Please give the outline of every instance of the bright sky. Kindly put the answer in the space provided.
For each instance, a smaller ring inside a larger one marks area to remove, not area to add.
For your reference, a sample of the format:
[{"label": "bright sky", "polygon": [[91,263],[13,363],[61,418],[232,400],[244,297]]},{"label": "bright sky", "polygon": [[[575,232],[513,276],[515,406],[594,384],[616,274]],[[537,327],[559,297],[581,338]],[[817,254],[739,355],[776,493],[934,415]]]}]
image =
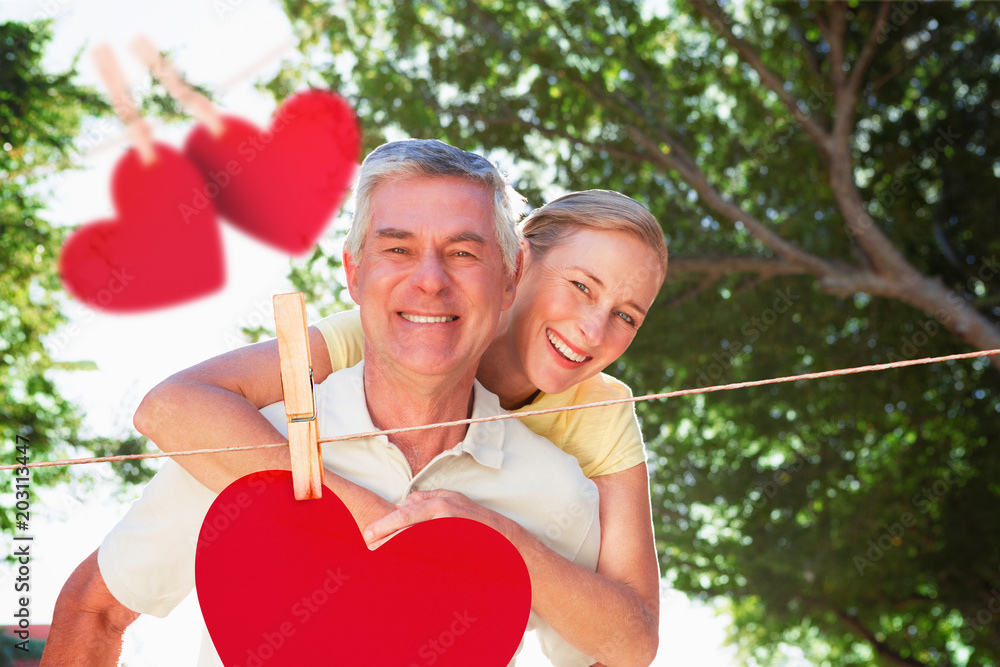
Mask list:
[{"label": "bright sky", "polygon": [[[123,435],[131,430],[131,415],[144,393],[168,374],[231,348],[242,325],[273,321],[269,303],[272,294],[291,290],[286,278],[290,259],[223,226],[228,281],[224,290],[210,297],[148,315],[114,316],[96,312],[73,301],[67,308],[73,322],[47,342],[55,360],[93,360],[98,371],[62,373],[58,383],[65,395],[86,408],[87,426],[99,435]],[[175,66],[193,79],[223,93],[217,100],[223,109],[264,125],[273,110],[273,102],[253,89],[253,84],[274,74],[281,59],[295,56],[289,23],[275,1],[257,0],[176,0],[167,2],[44,0],[30,1],[0,1],[0,21],[55,18],[55,35],[48,61],[49,68],[64,69],[78,51],[106,41],[112,45],[127,78],[135,84],[142,80],[142,69],[127,46],[140,33],[173,54]],[[57,490],[41,490],[32,512],[33,553],[31,610],[33,623],[49,624],[57,593],[74,567],[94,549],[139,492],[118,492],[109,467],[101,465],[74,468],[75,482]],[[82,141],[94,146],[81,161],[81,170],[52,178],[48,218],[57,224],[73,225],[113,216],[109,192],[110,172],[125,146],[119,129],[106,136],[93,124],[84,129]],[[725,622],[713,610],[666,589],[662,597],[661,649],[655,665],[695,664],[710,667],[735,665],[733,648],[724,648]],[[167,619],[141,618],[127,634],[125,657],[129,664],[157,667],[193,664],[200,639],[198,607],[193,595]],[[11,568],[0,565],[0,624],[8,623],[14,602]],[[158,128],[155,138],[179,147],[188,128]],[[86,53],[79,63],[82,80],[100,88],[94,65]],[[524,667],[548,664],[531,645],[517,662]]]}]

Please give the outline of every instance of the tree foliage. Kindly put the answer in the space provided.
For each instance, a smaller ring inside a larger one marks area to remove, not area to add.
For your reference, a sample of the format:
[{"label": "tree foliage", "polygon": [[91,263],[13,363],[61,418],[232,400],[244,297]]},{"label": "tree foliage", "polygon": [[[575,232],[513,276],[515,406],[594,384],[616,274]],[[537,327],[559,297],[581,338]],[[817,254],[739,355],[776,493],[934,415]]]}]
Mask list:
[{"label": "tree foliage", "polygon": [[[51,34],[48,23],[0,23],[0,220],[0,290],[0,399],[2,439],[0,461],[14,463],[17,435],[29,439],[31,461],[62,458],[76,452],[108,454],[133,453],[146,448],[145,438],[82,438],[80,411],[60,394],[52,378],[54,365],[44,341],[66,323],[65,299],[57,269],[57,257],[67,230],[51,225],[42,214],[45,199],[44,178],[74,164],[74,144],[84,118],[106,114],[110,109],[93,90],[75,83],[75,62],[66,72],[47,72],[41,63]],[[33,488],[67,479],[67,469],[47,466],[33,470]],[[149,477],[150,470],[137,462],[115,467],[124,481],[135,482]],[[13,516],[0,513],[0,531],[11,530]]]},{"label": "tree foliage", "polygon": [[[304,85],[328,86],[351,98],[362,121],[368,150],[397,133],[441,140],[469,149],[506,152],[519,164],[518,186],[534,203],[566,190],[606,187],[644,202],[662,223],[672,254],[669,280],[633,346],[613,371],[644,393],[1000,346],[1000,238],[995,219],[1000,206],[1000,8],[990,3],[745,3],[514,0],[358,1],[346,15],[336,3],[286,0],[286,11],[303,35],[303,63],[289,67],[269,85],[279,98]],[[781,643],[795,644],[820,664],[988,665],[1000,657],[1000,570],[1000,456],[997,452],[1000,357],[703,396],[639,407],[651,453],[654,512],[662,564],[674,587],[693,595],[731,599],[738,642],[747,662],[775,664]]]}]

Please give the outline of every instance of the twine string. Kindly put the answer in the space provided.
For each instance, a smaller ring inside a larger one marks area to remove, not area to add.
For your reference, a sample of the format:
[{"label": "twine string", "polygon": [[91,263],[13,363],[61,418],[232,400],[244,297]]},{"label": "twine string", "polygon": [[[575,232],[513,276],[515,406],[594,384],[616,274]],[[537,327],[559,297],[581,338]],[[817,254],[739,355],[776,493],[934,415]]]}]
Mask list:
[{"label": "twine string", "polygon": [[[891,362],[772,378],[635,396],[568,406],[518,412],[421,425],[319,438],[318,443],[328,443],[390,435],[401,433],[548,414],[654,400],[662,400],[697,394],[703,394],[769,385],[886,370],[911,366],[1000,355],[1000,349],[989,350]],[[286,442],[201,449],[167,453],[160,452],[33,462],[23,465],[0,465],[0,471],[66,465],[72,465],[221,453],[289,446]]]}]

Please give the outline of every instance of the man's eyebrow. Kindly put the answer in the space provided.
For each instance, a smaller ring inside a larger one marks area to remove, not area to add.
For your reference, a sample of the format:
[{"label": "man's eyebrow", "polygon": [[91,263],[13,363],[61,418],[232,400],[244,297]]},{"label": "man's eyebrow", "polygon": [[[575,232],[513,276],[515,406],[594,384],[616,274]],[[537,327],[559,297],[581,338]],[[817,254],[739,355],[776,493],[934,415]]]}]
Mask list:
[{"label": "man's eyebrow", "polygon": [[481,245],[485,245],[486,243],[485,239],[479,234],[472,232],[464,232],[459,234],[449,237],[449,242],[454,243],[470,242]]},{"label": "man's eyebrow", "polygon": [[[399,240],[409,239],[415,237],[414,233],[403,229],[388,227],[384,227],[376,230],[374,233],[375,238],[385,238]],[[487,244],[483,236],[474,232],[464,232],[448,237],[448,243],[457,243],[468,242],[483,245]]]},{"label": "man's eyebrow", "polygon": [[398,228],[384,227],[376,230],[374,234],[375,238],[387,238],[400,240],[414,237],[412,232]]}]

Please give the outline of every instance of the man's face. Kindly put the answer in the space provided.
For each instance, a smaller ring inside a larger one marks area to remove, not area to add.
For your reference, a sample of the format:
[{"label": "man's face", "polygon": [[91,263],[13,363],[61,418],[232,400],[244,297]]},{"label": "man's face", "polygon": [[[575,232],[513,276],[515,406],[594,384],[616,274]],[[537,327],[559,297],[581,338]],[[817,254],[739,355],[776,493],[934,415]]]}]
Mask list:
[{"label": "man's face", "polygon": [[492,194],[488,187],[451,177],[413,177],[380,185],[373,196],[371,210],[372,218],[360,259],[345,253],[344,264],[351,296],[360,305],[366,340],[366,364],[377,364],[381,372],[402,372],[407,375],[446,378],[474,374],[480,358],[494,336],[500,313],[510,307],[514,294],[514,278],[505,275],[501,252],[494,233]]}]

